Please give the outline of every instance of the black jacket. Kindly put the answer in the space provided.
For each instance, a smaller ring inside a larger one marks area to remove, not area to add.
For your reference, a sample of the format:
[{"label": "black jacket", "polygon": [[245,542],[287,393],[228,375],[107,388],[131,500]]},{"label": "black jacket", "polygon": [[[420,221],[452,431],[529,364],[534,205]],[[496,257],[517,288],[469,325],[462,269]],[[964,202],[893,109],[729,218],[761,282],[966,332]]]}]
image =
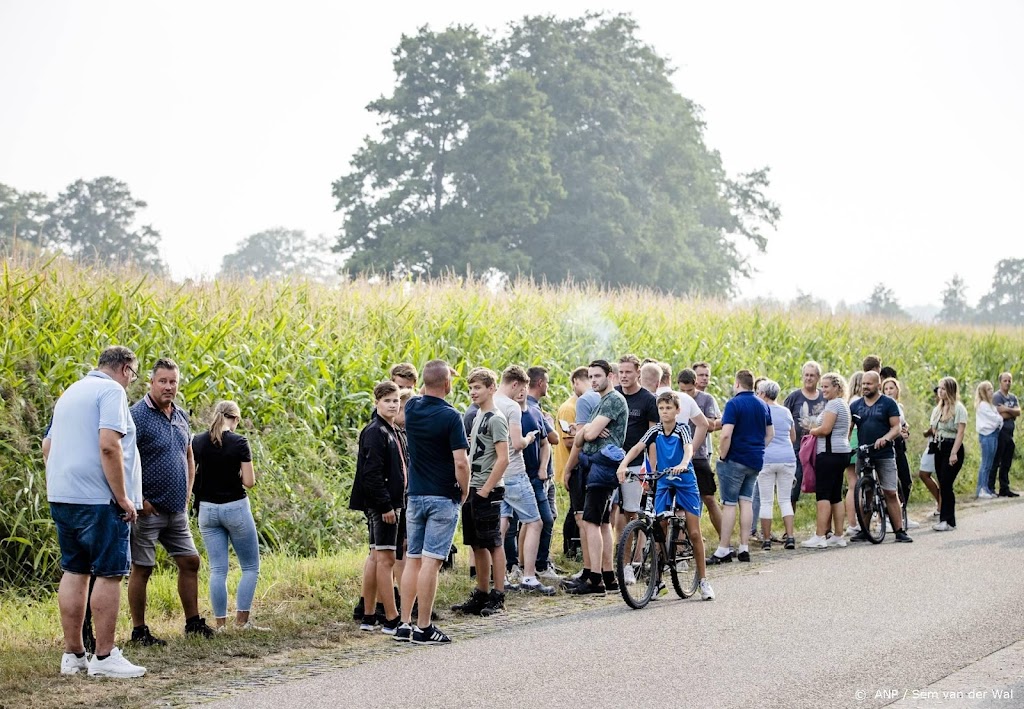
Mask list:
[{"label": "black jacket", "polygon": [[403,507],[406,482],[403,462],[408,460],[401,434],[374,412],[370,422],[360,432],[355,476],[350,499],[350,509],[362,511],[375,510],[382,514]]}]

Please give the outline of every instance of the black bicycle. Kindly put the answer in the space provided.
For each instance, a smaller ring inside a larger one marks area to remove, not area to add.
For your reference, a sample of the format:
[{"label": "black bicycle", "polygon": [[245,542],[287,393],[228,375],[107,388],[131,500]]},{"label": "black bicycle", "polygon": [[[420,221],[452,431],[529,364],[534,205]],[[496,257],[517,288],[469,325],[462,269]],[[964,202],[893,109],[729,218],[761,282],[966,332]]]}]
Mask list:
[{"label": "black bicycle", "polygon": [[[615,568],[621,596],[632,609],[644,608],[663,586],[661,579],[666,568],[671,578],[673,587],[679,597],[688,599],[697,591],[699,580],[693,547],[686,532],[685,518],[676,515],[677,508],[674,495],[671,510],[658,517],[653,513],[653,492],[647,490],[637,518],[625,527],[616,547]],[[664,471],[646,475],[648,483],[670,474]],[[631,566],[635,583],[627,584],[625,572]],[[640,479],[638,474],[630,472],[627,479]],[[668,518],[667,529],[662,529],[661,520]]]},{"label": "black bicycle", "polygon": [[860,465],[860,475],[856,484],[854,494],[855,511],[862,531],[873,544],[882,543],[886,534],[887,506],[884,492],[878,479],[876,463],[869,455],[873,448],[869,443],[858,447],[857,454]]}]

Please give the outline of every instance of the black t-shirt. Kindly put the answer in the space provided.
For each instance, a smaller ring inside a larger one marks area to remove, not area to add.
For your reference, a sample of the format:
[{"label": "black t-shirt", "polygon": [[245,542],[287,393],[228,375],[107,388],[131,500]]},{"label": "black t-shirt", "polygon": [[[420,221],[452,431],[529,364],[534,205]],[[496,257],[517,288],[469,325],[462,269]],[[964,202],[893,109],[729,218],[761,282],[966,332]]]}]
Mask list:
[{"label": "black t-shirt", "polygon": [[410,462],[408,474],[408,496],[443,496],[458,501],[462,494],[456,479],[453,451],[460,449],[468,450],[469,446],[464,427],[462,416],[444,399],[428,395],[421,395],[408,400],[405,410],[406,416],[405,424]]},{"label": "black t-shirt", "polygon": [[[625,394],[620,386],[616,386],[616,390],[623,394],[627,404],[628,416],[626,432],[623,447],[627,452],[641,440],[653,421],[657,423],[660,419],[657,406],[657,399],[652,393],[643,388],[632,394]],[[643,453],[628,462],[630,466],[640,464],[643,459]]]},{"label": "black t-shirt", "polygon": [[[873,405],[868,405],[862,397],[850,404],[851,415],[858,433],[858,440],[860,445],[872,445],[890,431],[890,417],[900,417],[898,405],[893,399],[884,395],[880,395]],[[894,458],[894,448],[891,444],[878,449],[872,449],[868,457],[879,459]]]},{"label": "black t-shirt", "polygon": [[195,436],[192,445],[196,468],[196,476],[193,491],[198,501],[219,504],[240,500],[247,496],[240,477],[241,463],[252,461],[250,448],[246,438],[231,431],[224,431],[222,438],[222,443],[219,447],[211,439],[208,431]]}]

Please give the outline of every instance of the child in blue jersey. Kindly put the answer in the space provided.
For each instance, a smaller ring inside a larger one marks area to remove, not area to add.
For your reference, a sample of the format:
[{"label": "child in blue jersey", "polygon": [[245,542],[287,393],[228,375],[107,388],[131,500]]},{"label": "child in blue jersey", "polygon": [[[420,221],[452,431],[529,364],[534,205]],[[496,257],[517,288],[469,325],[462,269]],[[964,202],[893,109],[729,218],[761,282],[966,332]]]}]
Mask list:
[{"label": "child in blue jersey", "polygon": [[[677,423],[676,418],[681,408],[674,392],[663,392],[657,399],[660,422],[649,429],[642,438],[626,455],[618,473],[620,483],[624,481],[627,470],[624,463],[645,451],[652,470],[659,470],[666,474],[657,480],[654,505],[656,514],[661,518],[670,511],[674,495],[678,513],[685,512],[687,534],[694,549],[694,557],[698,568],[699,584],[702,600],[714,600],[714,592],[706,578],[704,544],[700,528],[701,500],[692,463],[693,447],[688,427]],[[662,525],[667,531],[667,519],[662,518]]]}]

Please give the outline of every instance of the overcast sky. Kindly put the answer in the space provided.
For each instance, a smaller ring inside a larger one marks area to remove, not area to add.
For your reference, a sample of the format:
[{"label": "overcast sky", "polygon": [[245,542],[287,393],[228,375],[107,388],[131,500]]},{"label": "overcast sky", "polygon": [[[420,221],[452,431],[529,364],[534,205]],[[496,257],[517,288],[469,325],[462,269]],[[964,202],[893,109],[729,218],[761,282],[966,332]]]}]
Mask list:
[{"label": "overcast sky", "polygon": [[784,215],[764,254],[750,255],[758,274],[741,285],[741,296],[791,299],[800,290],[832,301],[863,302],[877,282],[886,282],[904,306],[939,302],[943,284],[957,272],[966,280],[971,303],[988,291],[998,258],[1024,257],[1019,205],[1024,187],[1024,2],[650,2],[550,0],[505,4],[462,1],[352,3],[330,2],[76,2],[0,0],[0,183],[54,195],[75,179],[110,175],[125,181],[149,206],[142,216],[163,234],[162,252],[175,277],[214,275],[223,256],[248,235],[276,225],[334,237],[342,223],[331,197],[331,183],[346,170],[349,158],[375,126],[364,105],[393,88],[392,51],[402,34],[458,22],[496,30],[527,14],[577,16],[588,10],[629,11],[639,24],[641,37],[676,66],[675,87],[704,108],[708,144],[719,151],[729,174],[771,166],[771,195]]}]

